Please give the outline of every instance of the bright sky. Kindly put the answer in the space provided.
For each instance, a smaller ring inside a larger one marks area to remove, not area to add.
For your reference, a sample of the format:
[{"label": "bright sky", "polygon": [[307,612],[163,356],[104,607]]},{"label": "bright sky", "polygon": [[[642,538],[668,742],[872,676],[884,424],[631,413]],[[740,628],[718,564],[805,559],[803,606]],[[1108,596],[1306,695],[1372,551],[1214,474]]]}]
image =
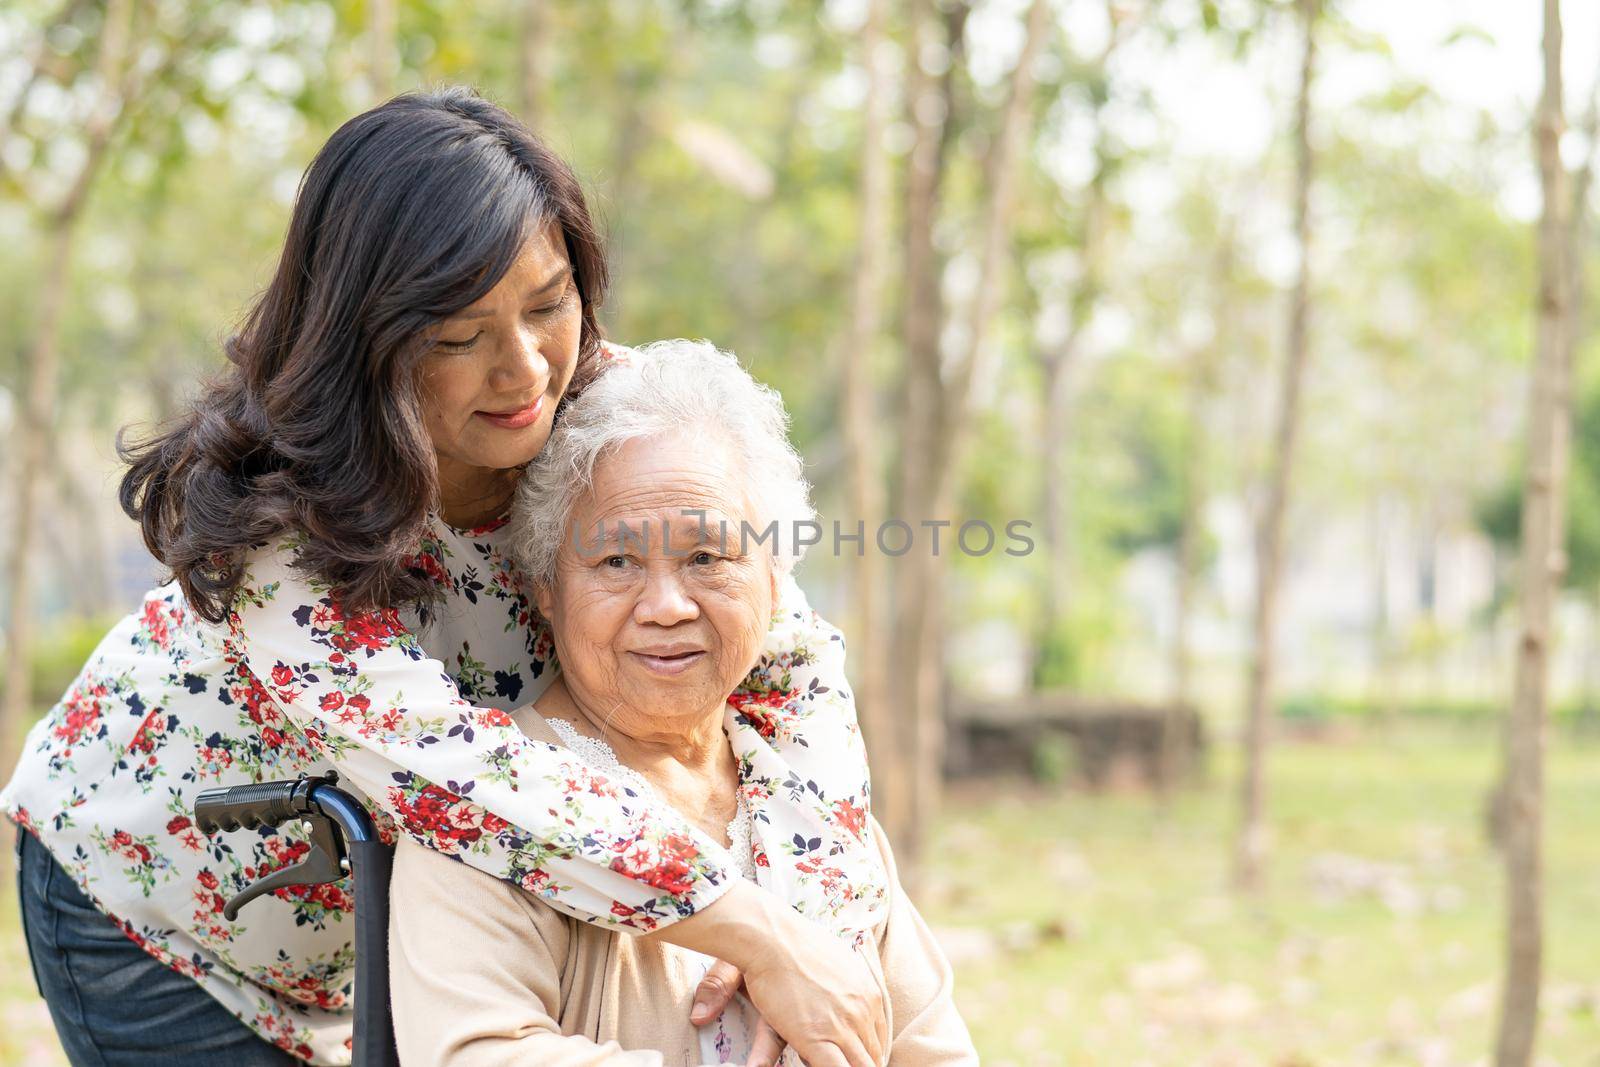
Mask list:
[{"label": "bright sky", "polygon": [[[1465,114],[1485,110],[1507,129],[1529,123],[1542,82],[1541,5],[1535,0],[1344,0],[1342,14],[1359,32],[1387,42],[1393,60],[1358,53],[1343,43],[1332,42],[1321,52],[1316,105],[1326,114],[1390,83],[1395,74],[1426,85]],[[1294,88],[1298,46],[1282,19],[1269,46],[1254,49],[1250,59],[1239,63],[1196,33],[1178,47],[1151,45],[1149,54],[1125,56],[1136,78],[1148,84],[1156,99],[1156,112],[1171,119],[1178,156],[1258,158],[1287,122],[1288,95]],[[1591,0],[1567,0],[1563,4],[1565,77],[1569,123],[1576,123],[1584,111],[1600,68],[1600,5]],[[1518,217],[1531,218],[1538,211],[1537,190],[1530,156],[1523,175],[1507,193],[1506,208]],[[1094,40],[1105,32],[1095,5],[1068,5],[1068,32],[1079,40]],[[1563,147],[1575,157],[1582,154],[1581,137]]]}]

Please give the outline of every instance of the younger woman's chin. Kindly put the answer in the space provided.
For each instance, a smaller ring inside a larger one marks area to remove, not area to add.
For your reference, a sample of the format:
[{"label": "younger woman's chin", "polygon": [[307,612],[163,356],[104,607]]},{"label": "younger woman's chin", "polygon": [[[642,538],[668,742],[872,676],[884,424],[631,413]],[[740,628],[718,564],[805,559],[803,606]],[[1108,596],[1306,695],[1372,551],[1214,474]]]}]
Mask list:
[{"label": "younger woman's chin", "polygon": [[523,431],[496,431],[506,438],[500,441],[484,442],[482,447],[476,450],[479,466],[497,470],[521,469],[534,460],[544,448],[550,436],[551,426],[546,425],[530,427]]}]

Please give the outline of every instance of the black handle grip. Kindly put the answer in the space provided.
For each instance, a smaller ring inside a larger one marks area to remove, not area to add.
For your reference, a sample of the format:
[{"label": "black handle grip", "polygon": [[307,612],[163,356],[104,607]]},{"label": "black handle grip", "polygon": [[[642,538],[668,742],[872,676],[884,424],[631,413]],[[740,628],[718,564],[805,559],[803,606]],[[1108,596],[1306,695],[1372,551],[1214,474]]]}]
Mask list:
[{"label": "black handle grip", "polygon": [[196,824],[203,834],[263,826],[274,827],[301,814],[297,796],[304,782],[291,780],[251,784],[205,790],[194,802]]}]

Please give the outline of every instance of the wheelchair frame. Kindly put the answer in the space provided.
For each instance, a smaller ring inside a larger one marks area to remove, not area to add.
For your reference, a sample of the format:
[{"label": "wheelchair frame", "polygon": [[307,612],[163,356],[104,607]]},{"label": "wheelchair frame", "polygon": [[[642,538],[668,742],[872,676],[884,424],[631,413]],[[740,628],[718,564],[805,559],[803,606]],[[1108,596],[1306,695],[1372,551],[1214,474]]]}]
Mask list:
[{"label": "wheelchair frame", "polygon": [[394,849],[382,843],[364,805],[350,793],[337,787],[337,773],[330,771],[322,777],[260,783],[207,790],[195,798],[194,809],[196,825],[205,834],[278,826],[298,820],[309,835],[310,851],[300,862],[270,873],[249,884],[225,904],[223,914],[231,922],[243,906],[256,897],[289,886],[322,884],[350,875],[354,885],[355,956],[352,1067],[400,1067],[393,1034],[388,971],[388,896]]}]

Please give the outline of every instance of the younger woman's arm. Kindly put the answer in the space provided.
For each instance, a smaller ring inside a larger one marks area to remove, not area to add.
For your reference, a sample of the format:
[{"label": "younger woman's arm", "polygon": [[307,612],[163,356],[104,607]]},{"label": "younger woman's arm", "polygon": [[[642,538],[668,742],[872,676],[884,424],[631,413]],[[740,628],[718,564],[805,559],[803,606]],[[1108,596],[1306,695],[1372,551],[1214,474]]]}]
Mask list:
[{"label": "younger woman's arm", "polygon": [[718,898],[731,884],[727,853],[667,806],[653,804],[593,772],[561,747],[528,739],[503,710],[475,707],[463,699],[440,661],[429,657],[391,611],[346,616],[335,599],[289,565],[290,553],[282,551],[257,558],[234,604],[228,645],[240,658],[242,698],[260,718],[264,740],[298,732],[414,841],[533,892],[587,922],[647,931],[683,919]]}]

